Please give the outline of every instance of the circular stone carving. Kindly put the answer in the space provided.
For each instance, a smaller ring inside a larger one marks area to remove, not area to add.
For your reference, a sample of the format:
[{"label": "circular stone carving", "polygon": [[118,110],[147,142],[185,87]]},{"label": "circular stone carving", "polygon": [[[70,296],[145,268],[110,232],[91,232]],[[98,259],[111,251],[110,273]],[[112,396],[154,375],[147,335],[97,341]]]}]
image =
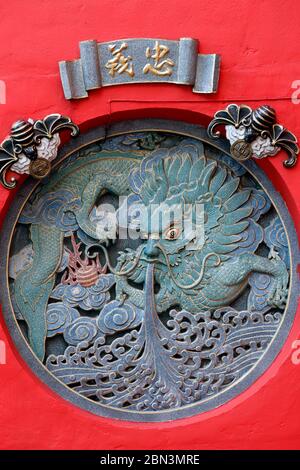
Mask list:
[{"label": "circular stone carving", "polygon": [[104,141],[101,128],[84,135],[80,149],[73,143],[66,147],[50,178],[44,183],[27,182],[22,189],[22,196],[14,201],[4,227],[1,244],[4,263],[2,270],[3,299],[5,318],[18,349],[37,375],[60,394],[78,405],[97,414],[121,419],[141,421],[164,421],[193,415],[214,408],[238,395],[263,373],[279,352],[293,321],[298,293],[295,270],[298,253],[294,228],[284,203],[265,176],[253,162],[239,163],[232,159],[225,142],[208,141],[205,129],[178,123],[141,121],[133,124],[123,123],[112,129]]}]

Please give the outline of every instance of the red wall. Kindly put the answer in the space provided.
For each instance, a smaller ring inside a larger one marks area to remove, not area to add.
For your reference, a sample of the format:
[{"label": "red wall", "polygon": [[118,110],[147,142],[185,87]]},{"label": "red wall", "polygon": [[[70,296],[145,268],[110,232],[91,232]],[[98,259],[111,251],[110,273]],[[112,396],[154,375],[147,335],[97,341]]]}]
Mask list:
[{"label": "red wall", "polygon": [[[300,32],[299,27],[300,3],[295,0],[79,0],[11,0],[0,3],[0,79],[6,82],[6,104],[0,104],[0,140],[6,136],[12,123],[20,117],[41,118],[48,114],[56,112],[68,115],[83,128],[96,124],[86,121],[108,122],[122,118],[156,116],[204,123],[203,115],[210,116],[230,102],[242,102],[254,107],[264,103],[276,107],[279,121],[300,138],[300,107],[291,102],[292,82],[300,78],[299,47]],[[294,365],[291,359],[293,342],[300,337],[300,308],[292,330],[282,351],[272,366],[251,388],[228,404],[210,412],[191,418],[164,424],[136,424],[99,418],[79,409],[60,398],[38,380],[24,363],[11,343],[1,317],[0,339],[5,340],[7,348],[7,365],[0,365],[0,449],[185,449],[231,449],[300,448],[300,365]],[[219,92],[212,96],[194,95],[189,87],[169,85],[137,85],[112,87],[90,92],[90,98],[76,101],[65,101],[56,64],[59,60],[79,57],[78,41],[88,39],[107,40],[130,37],[158,37],[174,39],[187,36],[200,39],[201,53],[221,53],[222,65]],[[271,160],[261,163],[286,201],[299,231],[300,227],[300,164],[292,170],[283,169],[281,162],[285,155],[281,154]],[[3,218],[13,192],[0,189],[0,217]]]}]

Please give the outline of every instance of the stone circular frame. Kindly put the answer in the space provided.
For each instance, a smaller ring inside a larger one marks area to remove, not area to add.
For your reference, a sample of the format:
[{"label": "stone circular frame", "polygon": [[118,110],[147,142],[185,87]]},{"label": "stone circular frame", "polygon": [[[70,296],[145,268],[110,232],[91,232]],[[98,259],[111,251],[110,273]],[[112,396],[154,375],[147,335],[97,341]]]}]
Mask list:
[{"label": "stone circular frame", "polygon": [[[283,200],[273,187],[271,183],[253,161],[246,161],[242,165],[269,197],[283,226],[287,241],[290,263],[290,275],[288,296],[284,312],[272,339],[258,361],[241,378],[222,390],[205,398],[178,407],[174,406],[167,409],[160,409],[149,411],[124,409],[106,405],[85,397],[70,388],[58,379],[46,367],[35,355],[19,325],[12,304],[8,273],[12,239],[19,216],[27,200],[40,183],[29,178],[20,188],[13,201],[5,219],[1,232],[1,301],[6,324],[18,350],[27,364],[42,381],[64,398],[76,405],[97,415],[130,421],[150,422],[167,421],[192,416],[218,407],[232,399],[251,386],[256,379],[262,375],[275,359],[286,339],[292,325],[296,309],[299,292],[296,269],[299,260],[298,243],[293,223]],[[119,136],[146,132],[155,132],[180,136],[202,142],[209,148],[215,149],[230,157],[230,152],[228,142],[222,139],[213,140],[208,137],[205,128],[181,122],[152,120],[127,121],[112,125],[108,130],[101,127],[92,130],[80,136],[74,141],[67,144],[60,150],[55,167],[79,150],[83,149],[92,144]]]}]

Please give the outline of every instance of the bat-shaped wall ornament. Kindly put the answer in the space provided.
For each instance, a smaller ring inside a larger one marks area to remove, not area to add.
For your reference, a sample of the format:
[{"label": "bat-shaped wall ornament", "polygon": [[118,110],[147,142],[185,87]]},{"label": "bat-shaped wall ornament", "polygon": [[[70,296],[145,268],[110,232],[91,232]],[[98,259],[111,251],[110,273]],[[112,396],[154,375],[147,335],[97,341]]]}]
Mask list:
[{"label": "bat-shaped wall ornament", "polygon": [[[248,106],[244,105],[230,104],[226,109],[217,111],[207,130],[209,137],[214,138],[220,138],[220,132],[214,130],[218,125],[225,125],[226,137],[230,142],[232,157],[240,161],[246,160],[252,157],[258,159],[275,155],[282,149],[287,152],[288,157],[283,163],[288,169],[296,164],[299,149],[295,135],[276,122],[276,114],[273,108],[265,105],[253,110]],[[79,134],[79,128],[70,118],[59,114],[51,114],[40,120],[20,120],[14,123],[9,136],[0,144],[0,182],[7,190],[16,187],[16,180],[13,176],[8,181],[7,174],[8,170],[21,174],[28,174],[37,179],[42,179],[49,175],[51,168],[51,163],[56,157],[60,141],[59,132],[70,128],[72,138]]]},{"label": "bat-shaped wall ornament", "polygon": [[49,175],[51,168],[51,163],[56,157],[60,141],[59,132],[70,128],[72,137],[78,136],[79,130],[78,126],[72,122],[70,118],[59,114],[51,114],[40,120],[32,121],[34,120],[20,120],[14,123],[11,129],[10,135],[4,140],[0,146],[0,182],[6,189],[13,189],[16,185],[16,180],[13,176],[9,181],[6,174],[10,170],[16,173],[23,174],[28,174],[37,179],[42,179]]},{"label": "bat-shaped wall ornament", "polygon": [[220,132],[214,130],[218,125],[225,125],[226,135],[231,145],[231,155],[237,160],[241,161],[246,160],[252,157],[258,159],[276,155],[282,149],[287,152],[288,158],[284,160],[283,165],[288,168],[293,167],[296,163],[299,149],[295,135],[276,122],[276,114],[274,109],[267,105],[263,105],[253,110],[248,106],[245,105],[229,104],[226,109],[217,111],[207,130],[208,134],[211,138],[219,138]]}]

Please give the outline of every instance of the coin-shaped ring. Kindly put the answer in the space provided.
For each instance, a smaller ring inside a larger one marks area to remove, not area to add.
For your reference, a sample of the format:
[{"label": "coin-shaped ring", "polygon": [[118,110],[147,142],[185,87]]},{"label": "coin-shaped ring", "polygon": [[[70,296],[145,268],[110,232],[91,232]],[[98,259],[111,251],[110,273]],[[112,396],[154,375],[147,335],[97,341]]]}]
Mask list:
[{"label": "coin-shaped ring", "polygon": [[252,155],[252,149],[251,145],[243,140],[238,140],[232,144],[231,149],[231,153],[233,157],[237,160],[242,161],[249,159]]},{"label": "coin-shaped ring", "polygon": [[38,159],[32,161],[30,164],[29,168],[29,172],[31,176],[37,179],[42,179],[49,175],[49,174],[51,170],[51,164],[47,159],[43,158],[36,158]]}]

